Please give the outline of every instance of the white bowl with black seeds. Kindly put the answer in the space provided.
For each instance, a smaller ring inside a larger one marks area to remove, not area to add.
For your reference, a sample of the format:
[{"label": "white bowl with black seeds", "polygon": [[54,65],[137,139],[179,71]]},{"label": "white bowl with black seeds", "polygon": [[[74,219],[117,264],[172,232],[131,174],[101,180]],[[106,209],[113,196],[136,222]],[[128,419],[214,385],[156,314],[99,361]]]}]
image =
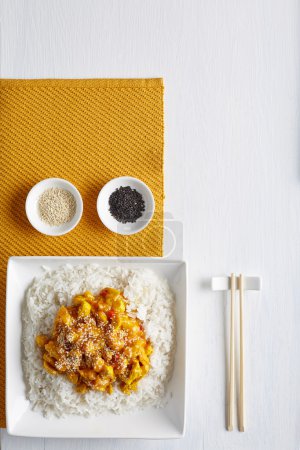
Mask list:
[{"label": "white bowl with black seeds", "polygon": [[25,207],[27,217],[32,226],[38,231],[46,235],[55,236],[63,235],[74,229],[79,222],[81,218],[83,210],[83,204],[81,195],[75,186],[67,180],[59,178],[48,178],[37,183],[29,192],[27,196]]},{"label": "white bowl with black seeds", "polygon": [[155,208],[155,203],[153,195],[149,187],[142,181],[136,178],[126,176],[115,178],[111,180],[103,187],[99,193],[97,201],[97,208],[98,214],[101,220],[106,227],[113,232],[123,235],[131,235],[139,232],[148,226],[153,216]]}]

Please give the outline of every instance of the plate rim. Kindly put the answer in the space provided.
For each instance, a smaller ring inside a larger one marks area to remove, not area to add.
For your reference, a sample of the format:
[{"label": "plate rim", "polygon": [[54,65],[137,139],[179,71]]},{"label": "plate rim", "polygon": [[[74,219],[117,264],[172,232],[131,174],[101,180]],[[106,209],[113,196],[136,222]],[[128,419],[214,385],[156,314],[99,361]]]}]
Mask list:
[{"label": "plate rim", "polygon": [[[10,256],[7,261],[6,287],[5,338],[5,361],[6,365],[5,376],[5,408],[7,433],[11,435],[31,437],[54,438],[95,439],[149,439],[153,440],[162,439],[180,439],[185,436],[186,428],[187,390],[187,381],[188,335],[187,331],[188,325],[188,264],[186,260],[182,259],[172,259],[160,257],[134,256],[106,256],[94,255],[96,256],[86,255],[81,256],[79,255],[74,256],[68,255],[44,255],[40,256],[36,255],[18,255],[14,256]],[[8,390],[7,374],[8,370],[7,358],[8,352],[8,341],[7,337],[8,329],[8,316],[9,308],[7,308],[7,304],[9,289],[8,279],[12,264],[16,261],[29,259],[32,260],[80,260],[90,260],[94,259],[101,260],[113,261],[145,263],[157,263],[182,266],[184,268],[185,282],[184,295],[185,293],[185,316],[184,325],[185,329],[184,338],[184,371],[185,375],[184,386],[183,409],[182,407],[183,415],[182,428],[175,431],[164,434],[137,436],[133,434],[124,437],[102,436],[72,436],[68,434],[58,436],[53,434],[41,433],[34,434],[30,433],[17,433],[11,428],[8,411],[8,404],[7,400]]]}]

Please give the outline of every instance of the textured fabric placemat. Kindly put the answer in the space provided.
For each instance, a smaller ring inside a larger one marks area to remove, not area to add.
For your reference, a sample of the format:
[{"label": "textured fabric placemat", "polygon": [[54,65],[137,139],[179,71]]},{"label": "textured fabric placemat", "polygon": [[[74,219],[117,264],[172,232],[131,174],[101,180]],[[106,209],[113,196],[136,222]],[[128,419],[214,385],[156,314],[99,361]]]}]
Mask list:
[{"label": "textured fabric placemat", "polygon": [[[0,148],[1,166],[0,189],[0,358],[0,426],[5,428],[5,363],[4,359],[6,266],[8,257],[14,255],[80,255],[161,256],[163,242],[163,79],[151,79],[27,80],[2,80],[0,82]],[[110,179],[122,175],[128,175],[139,178],[148,184],[155,196],[156,210],[152,222],[146,229],[134,236],[122,236],[111,233],[101,223],[96,210],[96,201],[99,190]],[[27,193],[34,184],[47,177],[61,177],[73,182],[83,196],[84,210],[81,221],[75,229],[65,236],[55,237],[44,236],[33,229],[26,218],[24,206]]]}]

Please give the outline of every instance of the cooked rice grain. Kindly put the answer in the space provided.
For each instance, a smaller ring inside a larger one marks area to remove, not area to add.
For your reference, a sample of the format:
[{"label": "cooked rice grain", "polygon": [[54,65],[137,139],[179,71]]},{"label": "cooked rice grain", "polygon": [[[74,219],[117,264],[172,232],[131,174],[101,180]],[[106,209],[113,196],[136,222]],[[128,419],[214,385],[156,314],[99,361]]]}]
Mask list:
[{"label": "cooked rice grain", "polygon": [[[75,266],[66,265],[54,270],[48,270],[39,278],[35,279],[27,292],[22,315],[23,321],[23,346],[24,353],[23,366],[27,389],[27,397],[30,401],[32,409],[42,412],[46,416],[55,416],[60,417],[70,414],[93,416],[111,411],[120,414],[151,406],[162,407],[166,402],[166,384],[170,377],[172,371],[175,341],[174,298],[166,280],[158,277],[153,271],[146,269],[129,269],[121,267],[108,267],[104,268],[96,264]],[[137,391],[128,396],[123,394],[116,386],[112,395],[100,392],[90,391],[84,395],[77,394],[73,385],[61,376],[52,376],[43,369],[41,354],[35,343],[35,336],[39,334],[51,334],[54,318],[60,306],[64,304],[70,304],[73,296],[88,290],[95,294],[107,286],[122,290],[129,301],[127,309],[144,321],[145,330],[153,345],[154,351],[150,358],[151,368],[147,376],[140,381]]]}]

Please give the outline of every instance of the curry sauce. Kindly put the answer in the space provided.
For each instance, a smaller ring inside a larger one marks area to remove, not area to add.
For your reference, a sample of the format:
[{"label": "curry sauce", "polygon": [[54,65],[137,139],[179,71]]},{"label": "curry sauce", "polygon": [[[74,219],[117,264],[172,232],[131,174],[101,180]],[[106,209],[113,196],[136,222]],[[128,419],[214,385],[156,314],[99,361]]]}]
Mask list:
[{"label": "curry sauce", "polygon": [[153,351],[151,343],[146,337],[142,322],[137,318],[130,316],[126,310],[127,301],[120,291],[109,287],[102,290],[99,295],[95,296],[89,291],[74,297],[71,306],[62,306],[59,310],[55,319],[53,331],[51,336],[41,335],[36,336],[36,342],[43,352],[43,364],[46,371],[52,375],[63,375],[74,385],[79,393],[84,393],[91,390],[113,393],[113,383],[117,383],[123,393],[128,394],[137,389],[138,383],[148,372],[150,368],[149,357]]}]

